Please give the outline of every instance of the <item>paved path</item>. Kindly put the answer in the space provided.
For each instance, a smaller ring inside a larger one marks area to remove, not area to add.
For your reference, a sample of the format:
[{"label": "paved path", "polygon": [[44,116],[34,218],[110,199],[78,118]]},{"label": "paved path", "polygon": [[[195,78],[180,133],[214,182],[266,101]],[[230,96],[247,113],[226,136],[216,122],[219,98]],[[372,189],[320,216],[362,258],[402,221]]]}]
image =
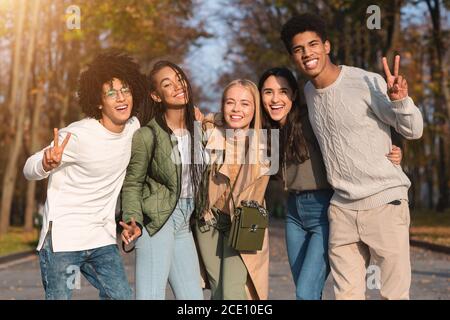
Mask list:
[{"label": "paved path", "polygon": [[[413,272],[411,294],[411,299],[441,299],[450,300],[450,255],[441,254],[413,247],[411,252]],[[19,263],[11,263],[0,266],[0,299],[44,299],[38,262],[35,256],[20,260]],[[271,255],[270,272],[270,299],[279,299],[290,300],[295,299],[295,291],[287,259],[284,238],[283,221],[273,219],[271,223],[270,236]],[[74,290],[74,299],[99,299],[96,290],[82,277],[80,290]],[[130,281],[134,284],[134,255],[125,255],[126,268]],[[334,299],[331,276],[326,283],[324,299]],[[367,295],[368,299],[380,299],[378,290],[368,290]],[[172,293],[168,287],[167,298],[173,299]],[[209,298],[210,292],[206,289],[204,297]]]}]

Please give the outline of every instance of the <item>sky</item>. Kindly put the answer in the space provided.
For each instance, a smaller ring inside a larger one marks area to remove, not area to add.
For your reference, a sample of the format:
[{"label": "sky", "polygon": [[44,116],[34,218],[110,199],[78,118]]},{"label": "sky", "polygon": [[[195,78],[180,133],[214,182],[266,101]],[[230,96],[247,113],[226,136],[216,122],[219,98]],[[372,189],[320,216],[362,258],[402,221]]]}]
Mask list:
[{"label": "sky", "polygon": [[[231,43],[230,39],[231,35],[228,31],[223,18],[230,13],[235,13],[236,8],[230,7],[230,1],[224,0],[196,0],[197,4],[194,10],[194,15],[193,24],[202,20],[206,22],[206,31],[210,32],[213,36],[208,39],[202,39],[197,43],[201,46],[192,46],[188,54],[184,64],[192,81],[202,88],[208,99],[205,102],[210,110],[218,110],[220,101],[221,93],[217,88],[216,83],[221,74],[231,67],[225,59],[227,48]],[[424,14],[429,14],[425,2],[418,5],[407,5],[402,10],[402,19],[404,24],[406,21],[420,23],[424,18]],[[450,15],[443,11],[442,16],[446,18],[447,26],[450,22]]]},{"label": "sky", "polygon": [[[216,84],[218,79],[227,69],[231,68],[230,63],[226,61],[225,57],[230,41],[231,34],[228,31],[223,18],[230,13],[236,13],[236,8],[229,5],[231,0],[194,0],[196,4],[192,21],[194,25],[200,21],[206,21],[206,31],[212,34],[212,37],[207,39],[201,39],[196,43],[200,46],[191,46],[184,64],[192,81],[201,88],[207,98],[203,103],[209,104],[204,106],[211,110],[218,110],[220,101],[221,93]],[[424,12],[427,12],[426,4],[422,3],[417,6],[410,5],[404,8],[402,18],[411,17],[418,22],[424,19]],[[450,15],[446,12],[441,13],[446,19],[447,26],[450,24]],[[4,59],[0,64],[4,66],[8,64],[8,61]],[[4,45],[0,38],[0,46]],[[0,103],[2,98],[0,95]]]},{"label": "sky", "polygon": [[206,31],[214,35],[208,39],[202,39],[198,42],[201,47],[192,46],[184,64],[188,69],[192,80],[198,85],[202,87],[203,91],[208,98],[210,105],[206,106],[211,110],[218,110],[221,92],[216,89],[216,81],[225,70],[231,66],[224,61],[230,35],[222,18],[230,10],[235,10],[226,5],[227,1],[223,0],[208,1],[197,0],[194,19],[198,21],[202,20],[206,21]]}]

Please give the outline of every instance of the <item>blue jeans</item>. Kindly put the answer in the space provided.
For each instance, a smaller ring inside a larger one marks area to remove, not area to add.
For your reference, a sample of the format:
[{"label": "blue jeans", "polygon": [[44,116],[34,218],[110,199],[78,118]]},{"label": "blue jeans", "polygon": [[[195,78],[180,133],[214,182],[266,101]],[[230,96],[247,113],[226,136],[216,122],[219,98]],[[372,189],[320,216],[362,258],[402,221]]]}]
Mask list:
[{"label": "blue jeans", "polygon": [[151,237],[144,228],[142,236],[136,242],[136,299],[141,300],[161,300],[165,299],[165,295],[167,282],[169,282],[176,298],[180,300],[203,300],[203,293],[201,285],[201,280],[198,256],[189,223],[190,217],[193,211],[193,199],[189,198],[180,198],[174,211],[162,228]]},{"label": "blue jeans", "polygon": [[328,256],[328,248],[329,226],[327,214],[328,209],[333,192],[332,190],[316,190],[303,192],[298,194],[290,193],[288,198],[286,222],[286,240],[288,257],[293,277],[296,287],[296,298],[299,300],[320,300],[326,279],[330,271]]},{"label": "blue jeans", "polygon": [[49,232],[39,253],[40,264],[42,280],[45,291],[45,298],[48,300],[67,300],[71,299],[73,289],[79,289],[78,285],[80,280],[80,275],[83,274],[92,285],[99,290],[100,299],[128,300],[132,298],[132,292],[127,279],[122,260],[117,245],[110,245],[88,250],[69,252],[53,252],[52,247],[51,233]]}]

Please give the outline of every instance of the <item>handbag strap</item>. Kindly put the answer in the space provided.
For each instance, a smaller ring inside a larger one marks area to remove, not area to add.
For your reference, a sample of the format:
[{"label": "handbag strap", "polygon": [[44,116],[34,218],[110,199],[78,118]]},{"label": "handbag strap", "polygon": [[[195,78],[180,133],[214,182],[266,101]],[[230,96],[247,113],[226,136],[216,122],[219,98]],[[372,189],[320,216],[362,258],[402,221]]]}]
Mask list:
[{"label": "handbag strap", "polygon": [[[236,185],[237,179],[238,179],[242,169],[243,165],[241,165],[239,169],[237,176],[232,188],[229,179],[230,178],[226,179],[228,187],[229,187],[230,191],[230,195],[233,205],[233,215],[234,213],[236,208],[236,204],[233,193],[236,187]],[[255,188],[255,187],[256,186],[252,185],[250,193],[250,200],[252,196]]]},{"label": "handbag strap", "polygon": [[133,243],[133,247],[131,249],[127,250],[126,249],[125,244],[122,240],[122,250],[126,253],[130,253],[135,250],[135,246]]},{"label": "handbag strap", "polygon": [[238,172],[236,176],[236,179],[233,184],[233,188],[230,183],[230,179],[227,177],[226,181],[228,186],[230,190],[230,195],[233,205],[233,215],[234,213],[236,208],[236,204],[233,193],[236,187],[236,183],[238,178],[239,178],[242,168],[243,165],[241,163],[241,165]]}]

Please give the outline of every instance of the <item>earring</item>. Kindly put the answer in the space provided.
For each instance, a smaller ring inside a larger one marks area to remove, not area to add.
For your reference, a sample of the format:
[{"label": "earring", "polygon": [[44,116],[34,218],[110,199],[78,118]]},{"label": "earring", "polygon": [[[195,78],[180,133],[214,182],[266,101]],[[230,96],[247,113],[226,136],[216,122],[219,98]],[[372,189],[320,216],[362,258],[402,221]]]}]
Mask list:
[{"label": "earring", "polygon": [[99,106],[100,111],[102,108],[102,106]]}]

